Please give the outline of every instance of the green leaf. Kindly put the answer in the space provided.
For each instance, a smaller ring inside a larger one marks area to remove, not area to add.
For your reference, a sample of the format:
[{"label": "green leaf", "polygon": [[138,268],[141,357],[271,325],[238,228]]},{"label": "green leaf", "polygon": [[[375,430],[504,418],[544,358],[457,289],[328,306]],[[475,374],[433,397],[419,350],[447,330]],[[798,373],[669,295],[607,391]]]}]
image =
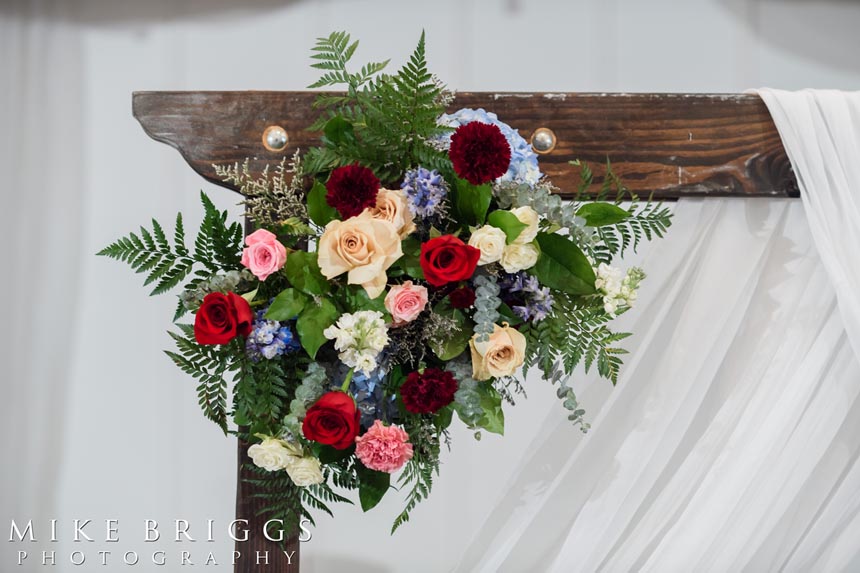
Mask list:
[{"label": "green leaf", "polygon": [[288,288],[276,296],[265,315],[265,318],[277,321],[285,321],[294,319],[303,311],[310,300],[308,296],[293,288]]},{"label": "green leaf", "polygon": [[506,233],[506,242],[509,244],[513,243],[522,231],[526,229],[528,225],[520,221],[511,211],[498,210],[493,212],[488,216],[487,221],[489,224],[500,229]]},{"label": "green leaf", "polygon": [[355,449],[355,444],[345,449],[336,449],[328,445],[322,445],[319,451],[318,458],[322,464],[331,464],[345,459],[354,453]]},{"label": "green leaf", "polygon": [[340,292],[344,292],[344,302],[348,312],[352,313],[364,310],[378,311],[383,313],[387,312],[384,302],[385,294],[380,294],[377,298],[371,299],[363,287],[354,285],[349,285]]},{"label": "green leaf", "polygon": [[353,142],[355,139],[353,125],[341,116],[335,116],[326,123],[324,129],[324,135],[326,140],[335,146],[346,143]]},{"label": "green leaf", "polygon": [[317,180],[314,184],[307,197],[308,207],[308,214],[311,220],[320,227],[325,227],[331,221],[337,218],[338,214],[337,210],[332,207],[327,203],[326,198],[327,190],[324,184]]},{"label": "green leaf", "polygon": [[517,315],[513,311],[506,303],[502,302],[500,306],[496,309],[503,318],[504,316],[504,321],[509,323],[510,326],[515,326],[523,323],[523,320]]},{"label": "green leaf", "polygon": [[453,419],[454,407],[450,405],[439,410],[436,414],[436,418],[435,422],[437,427],[438,428],[443,430],[449,427]]},{"label": "green leaf", "polygon": [[456,184],[456,196],[455,203],[456,209],[459,215],[458,220],[463,223],[471,225],[482,225],[485,221],[492,197],[492,191],[491,186],[487,184],[476,186],[463,179],[457,179]]},{"label": "green leaf", "polygon": [[478,385],[481,396],[480,404],[484,411],[484,415],[478,425],[489,432],[504,435],[504,413],[502,409],[502,399],[500,395],[490,383]]},{"label": "green leaf", "polygon": [[631,213],[613,204],[603,202],[585,203],[577,212],[576,215],[585,219],[587,227],[598,227],[616,224],[630,217]]},{"label": "green leaf", "polygon": [[317,253],[313,253],[302,251],[294,251],[288,255],[284,269],[287,277],[290,283],[294,287],[305,293],[312,295],[322,295],[328,293],[330,289],[330,285],[320,271],[317,260]]},{"label": "green leaf", "polygon": [[452,308],[447,298],[445,298],[434,306],[433,313],[449,318],[453,318],[457,324],[456,330],[447,337],[441,340],[431,339],[429,345],[438,358],[444,361],[451,360],[464,352],[467,348],[472,335],[473,327],[470,321],[461,310]]},{"label": "green leaf", "polygon": [[531,271],[543,285],[572,294],[586,295],[595,293],[595,274],[591,265],[586,257],[575,243],[565,236],[554,234],[538,233],[536,240],[540,247],[541,253],[537,263]]},{"label": "green leaf", "polygon": [[360,464],[356,464],[356,470],[359,480],[359,497],[362,510],[366,512],[376,506],[388,490],[390,486],[390,474],[386,472],[382,472],[371,470]]},{"label": "green leaf", "polygon": [[299,316],[296,325],[296,329],[302,346],[311,358],[315,358],[317,352],[321,346],[328,341],[322,332],[334,323],[339,314],[334,304],[326,298],[320,298],[317,304],[310,304]]}]

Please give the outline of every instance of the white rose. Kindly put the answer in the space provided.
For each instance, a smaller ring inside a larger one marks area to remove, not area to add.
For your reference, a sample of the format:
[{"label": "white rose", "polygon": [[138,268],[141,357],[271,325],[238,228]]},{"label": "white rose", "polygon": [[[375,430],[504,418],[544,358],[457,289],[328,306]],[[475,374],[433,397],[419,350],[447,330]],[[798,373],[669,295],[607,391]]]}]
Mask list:
[{"label": "white rose", "polygon": [[296,449],[289,446],[282,440],[271,437],[266,437],[261,443],[250,446],[248,450],[248,455],[256,466],[271,472],[278,471],[286,468],[293,462],[296,457]]},{"label": "white rose", "polygon": [[286,471],[293,482],[296,486],[303,487],[321,483],[323,479],[320,462],[316,457],[308,457],[294,458],[294,461],[286,467]]},{"label": "white rose", "polygon": [[514,242],[519,244],[530,243],[535,239],[538,232],[539,222],[539,215],[534,209],[528,206],[522,206],[509,211],[516,216],[519,221],[527,226],[518,236]]},{"label": "white rose", "polygon": [[506,273],[514,273],[531,268],[536,264],[539,256],[539,252],[536,246],[530,243],[523,244],[516,243],[505,246],[501,259],[501,264]]},{"label": "white rose", "polygon": [[484,265],[499,261],[502,255],[506,242],[506,234],[500,229],[490,225],[486,225],[475,230],[472,234],[468,242],[469,245],[480,250],[481,254],[478,263],[480,265]]}]

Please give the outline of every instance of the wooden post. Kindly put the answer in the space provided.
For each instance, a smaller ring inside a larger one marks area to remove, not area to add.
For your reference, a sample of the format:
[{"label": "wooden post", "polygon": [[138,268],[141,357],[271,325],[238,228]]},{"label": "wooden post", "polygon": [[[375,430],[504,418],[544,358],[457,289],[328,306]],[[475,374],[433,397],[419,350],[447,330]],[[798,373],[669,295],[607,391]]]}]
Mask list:
[{"label": "wooden post", "polygon": [[[550,132],[550,145],[542,146],[541,168],[567,197],[577,188],[577,170],[568,163],[577,158],[593,165],[597,183],[603,174],[602,165],[610,158],[614,170],[634,193],[667,201],[681,197],[798,197],[798,186],[777,131],[764,103],[754,95],[667,94],[459,93],[449,109],[484,108],[518,130],[527,139]],[[232,189],[217,177],[213,165],[229,165],[249,159],[251,173],[258,176],[266,165],[318,144],[318,135],[305,130],[317,116],[311,105],[317,94],[310,92],[140,92],[133,95],[133,113],[149,136],[177,149],[192,168],[210,182]],[[263,570],[273,573],[298,573],[299,542],[295,536],[288,541],[287,552],[295,551],[291,565],[279,544],[266,540],[261,531],[266,518],[257,516],[261,501],[254,497],[246,469],[248,444],[239,442],[236,516],[249,522],[250,540],[235,546],[242,555],[235,572],[246,573]],[[272,126],[282,127],[288,135],[288,143],[277,152],[263,145],[263,133]],[[256,551],[269,552],[269,565],[264,569],[256,565]]]},{"label": "wooden post", "polygon": [[[265,502],[253,496],[254,488],[247,480],[260,478],[245,468],[252,462],[247,454],[249,444],[239,439],[238,446],[236,509],[236,519],[248,521],[248,541],[244,542],[236,541],[235,550],[241,554],[234,569],[234,573],[254,573],[263,570],[269,573],[299,573],[300,544],[297,534],[289,537],[286,546],[266,539],[262,532],[267,518],[258,514]],[[257,554],[268,556],[268,560],[261,559],[261,565],[257,565]]]}]

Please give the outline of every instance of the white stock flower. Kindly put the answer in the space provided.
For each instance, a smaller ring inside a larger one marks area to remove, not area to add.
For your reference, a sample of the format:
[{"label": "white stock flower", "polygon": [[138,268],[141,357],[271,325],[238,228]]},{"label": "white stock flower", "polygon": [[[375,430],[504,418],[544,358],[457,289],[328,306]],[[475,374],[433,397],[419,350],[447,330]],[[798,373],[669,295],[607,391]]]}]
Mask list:
[{"label": "white stock flower", "polygon": [[520,244],[514,243],[505,247],[500,262],[505,271],[512,274],[533,267],[537,262],[539,255],[539,251],[535,245],[531,243]]},{"label": "white stock flower", "polygon": [[539,215],[531,206],[520,206],[509,211],[516,216],[519,221],[527,226],[517,237],[513,242],[521,244],[533,242],[536,237],[539,227]]},{"label": "white stock flower", "polygon": [[644,277],[644,273],[639,269],[633,266],[624,276],[620,269],[610,266],[605,263],[600,263],[595,271],[596,276],[595,287],[603,295],[604,311],[613,316],[619,309],[632,307],[637,298],[637,291],[639,284]]},{"label": "white stock flower", "polygon": [[481,254],[478,263],[480,265],[484,265],[496,262],[500,260],[506,244],[506,236],[505,232],[498,228],[490,225],[485,225],[473,231],[468,243],[471,246],[480,250]]},{"label": "white stock flower", "polygon": [[355,313],[341,315],[336,324],[325,329],[323,333],[326,338],[335,341],[335,347],[339,352],[339,358],[343,363],[368,375],[377,367],[377,358],[388,342],[387,326],[384,321],[382,313],[377,311],[359,311]]}]

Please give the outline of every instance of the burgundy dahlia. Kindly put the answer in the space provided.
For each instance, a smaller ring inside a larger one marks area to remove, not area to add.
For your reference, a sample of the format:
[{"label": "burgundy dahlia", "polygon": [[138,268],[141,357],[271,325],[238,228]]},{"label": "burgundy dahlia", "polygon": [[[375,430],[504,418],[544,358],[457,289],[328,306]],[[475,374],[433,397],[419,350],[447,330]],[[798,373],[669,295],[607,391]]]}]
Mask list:
[{"label": "burgundy dahlia", "polygon": [[406,380],[400,389],[405,408],[410,412],[419,414],[428,413],[434,413],[454,401],[454,395],[458,388],[458,384],[452,373],[436,368],[426,368],[423,373],[413,372],[408,375]]},{"label": "burgundy dahlia", "polygon": [[327,190],[326,202],[338,211],[343,219],[359,215],[364,209],[375,206],[380,183],[371,170],[358,164],[354,164],[337,168],[333,170],[326,185]]},{"label": "burgundy dahlia", "polygon": [[466,285],[451,292],[448,296],[452,307],[456,309],[465,309],[471,307],[474,303],[476,299],[476,295],[474,290]]},{"label": "burgundy dahlia", "polygon": [[479,185],[492,181],[506,173],[509,167],[511,159],[511,149],[505,137],[497,126],[476,121],[458,127],[451,138],[449,155],[456,173],[474,185]]}]

